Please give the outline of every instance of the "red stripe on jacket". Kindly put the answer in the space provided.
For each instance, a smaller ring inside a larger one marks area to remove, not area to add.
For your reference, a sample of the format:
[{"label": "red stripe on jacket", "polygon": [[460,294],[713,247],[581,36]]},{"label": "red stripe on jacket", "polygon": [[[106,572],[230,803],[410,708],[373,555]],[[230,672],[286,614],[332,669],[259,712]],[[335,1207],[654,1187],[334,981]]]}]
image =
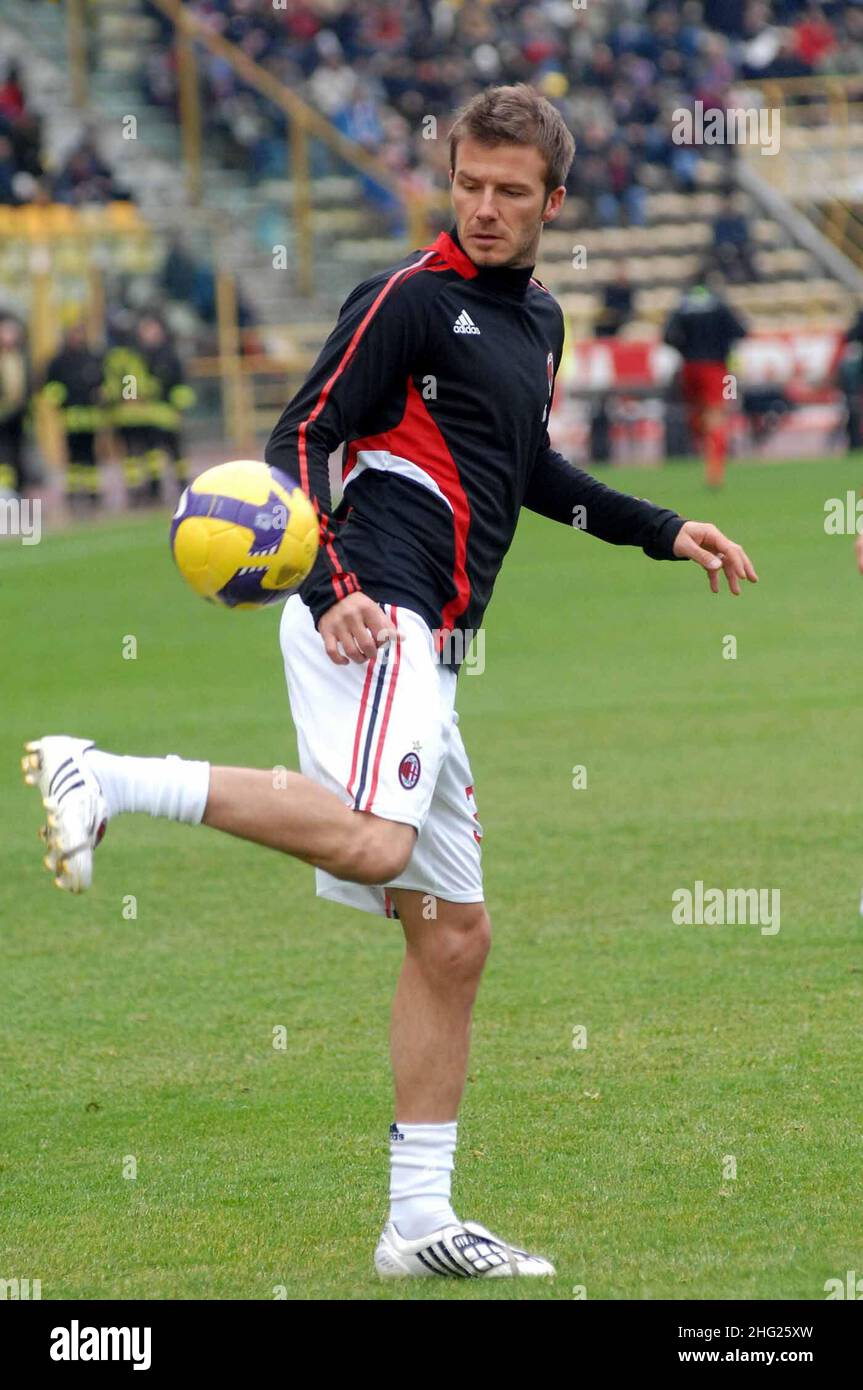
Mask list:
[{"label": "red stripe on jacket", "polygon": [[444,608],[442,614],[442,628],[445,632],[454,619],[464,612],[470,600],[471,588],[466,569],[467,540],[471,519],[470,506],[462,484],[457,466],[443,436],[413,382],[407,382],[405,413],[395,429],[351,442],[348,461],[352,467],[360,450],[385,450],[414,462],[432,478],[452,507],[454,528],[454,561],[452,577],[456,595]]},{"label": "red stripe on jacket", "polygon": [[[349,363],[356,351],[362,337],[383,301],[397,283],[424,268],[427,261],[434,257],[434,252],[430,249],[420,262],[395,272],[385,284],[360,323],[333,373],[323,387],[311,412],[298,426],[298,457],[300,468],[300,484],[304,492],[311,496],[306,437],[308,429],[324,408],[334,385]],[[328,518],[323,518],[321,524],[321,542],[326,550],[333,568],[332,583],[337,599],[345,597],[347,593],[358,591],[360,586],[356,576],[341,570],[337,554],[332,543],[335,535],[328,524]],[[317,499],[313,497],[313,502],[317,509]]]}]

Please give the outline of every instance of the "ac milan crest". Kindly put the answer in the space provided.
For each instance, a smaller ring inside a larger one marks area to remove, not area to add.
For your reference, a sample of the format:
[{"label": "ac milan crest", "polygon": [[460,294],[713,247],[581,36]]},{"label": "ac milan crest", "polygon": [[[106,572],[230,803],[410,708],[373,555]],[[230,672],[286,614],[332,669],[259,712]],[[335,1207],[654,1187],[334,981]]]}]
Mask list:
[{"label": "ac milan crest", "polygon": [[403,757],[399,766],[399,780],[403,788],[410,789],[416,786],[421,774],[421,766],[420,759],[415,752],[410,752]]}]

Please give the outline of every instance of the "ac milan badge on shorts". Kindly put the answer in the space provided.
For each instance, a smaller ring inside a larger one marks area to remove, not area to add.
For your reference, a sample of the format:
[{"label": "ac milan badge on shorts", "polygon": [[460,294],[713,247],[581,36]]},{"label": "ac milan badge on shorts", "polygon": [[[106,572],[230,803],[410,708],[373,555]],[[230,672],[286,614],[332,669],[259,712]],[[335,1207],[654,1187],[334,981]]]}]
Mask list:
[{"label": "ac milan badge on shorts", "polygon": [[403,788],[408,789],[415,787],[419,779],[421,771],[421,764],[418,755],[414,752],[410,752],[403,757],[399,766],[399,779]]}]

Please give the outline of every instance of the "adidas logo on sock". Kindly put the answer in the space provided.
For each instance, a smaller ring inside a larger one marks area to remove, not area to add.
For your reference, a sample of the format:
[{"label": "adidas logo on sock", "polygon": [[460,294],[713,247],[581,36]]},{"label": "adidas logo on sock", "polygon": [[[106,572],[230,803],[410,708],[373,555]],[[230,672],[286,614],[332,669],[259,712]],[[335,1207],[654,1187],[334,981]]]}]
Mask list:
[{"label": "adidas logo on sock", "polygon": [[392,1123],[389,1132],[390,1142],[402,1141],[406,1138],[403,1132],[399,1130],[396,1123]]},{"label": "adidas logo on sock", "polygon": [[466,310],[462,310],[460,314],[453,325],[453,332],[457,334],[470,334],[479,335],[481,331],[475,324],[468,314]]}]

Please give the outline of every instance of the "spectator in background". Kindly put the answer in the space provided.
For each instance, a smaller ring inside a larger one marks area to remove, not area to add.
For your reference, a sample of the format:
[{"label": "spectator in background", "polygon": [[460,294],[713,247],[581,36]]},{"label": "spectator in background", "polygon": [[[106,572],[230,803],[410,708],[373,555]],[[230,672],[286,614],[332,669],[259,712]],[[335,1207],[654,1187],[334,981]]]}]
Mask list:
[{"label": "spectator in background", "polygon": [[619,226],[623,217],[630,226],[642,226],[646,225],[646,192],[640,182],[637,168],[632,153],[622,137],[616,137],[612,142],[606,157],[607,185],[597,198],[597,211],[602,225]]},{"label": "spectator in background", "polygon": [[316,45],[321,58],[308,83],[308,94],[316,108],[332,120],[347,106],[353,95],[356,82],[356,74],[353,68],[345,62],[341,46],[335,35],[329,30],[323,30],[316,36]]},{"label": "spectator in background", "polygon": [[44,170],[41,157],[42,132],[40,118],[33,113],[25,111],[8,133],[12,142],[19,172],[26,173],[37,179],[44,177]]},{"label": "spectator in background", "polygon": [[803,18],[793,27],[794,52],[810,71],[818,69],[824,60],[830,56],[838,46],[835,31],[826,18],[820,5],[812,4],[807,7]]},{"label": "spectator in background", "polygon": [[845,9],[842,42],[822,58],[819,67],[819,74],[860,74],[863,70],[863,6]]},{"label": "spectator in background", "polygon": [[861,428],[861,408],[863,399],[863,308],[859,308],[853,323],[847,332],[844,345],[837,367],[837,378],[845,400],[847,415],[847,434],[849,451],[860,449],[863,444],[863,432]]},{"label": "spectator in background", "polygon": [[0,84],[0,116],[11,122],[17,122],[24,114],[26,101],[21,79],[20,66],[14,62],[9,65],[5,76]]},{"label": "spectator in background", "polygon": [[631,317],[633,305],[633,296],[626,264],[622,260],[618,266],[615,279],[606,286],[603,293],[603,304],[594,326],[594,332],[597,337],[615,336]]},{"label": "spectator in background", "polygon": [[175,236],[170,241],[162,267],[160,277],[161,285],[168,298],[192,304],[195,295],[198,269],[198,264],[190,249],[181,236]]},{"label": "spectator in background", "polygon": [[[140,316],[131,341],[110,348],[105,359],[105,399],[112,404],[112,421],[124,447],[124,470],[129,500],[133,505],[157,503],[161,497],[163,482],[170,468],[177,488],[183,488],[187,479],[187,461],[183,456],[182,413],[194,403],[194,393],[185,381],[182,365],[160,316],[154,312],[145,312]],[[130,375],[137,381],[137,396],[133,399],[127,398],[123,384]]]},{"label": "spectator in background", "polygon": [[108,421],[102,395],[104,354],[89,348],[85,323],[79,322],[67,329],[61,347],[48,364],[44,374],[42,394],[57,410],[64,430],[66,446],[66,497],[71,509],[85,507],[88,511],[98,506],[101,499],[101,488],[96,453],[96,436]]},{"label": "spectator in background", "polygon": [[53,193],[56,202],[70,204],[109,202],[113,195],[113,182],[111,170],[99,156],[90,140],[85,136],[69,153],[54,182]]},{"label": "spectator in background", "polygon": [[15,182],[19,171],[12,142],[7,136],[0,134],[0,205],[15,205],[19,201],[15,187]]},{"label": "spectator in background", "polygon": [[697,448],[704,454],[707,485],[718,488],[723,484],[727,449],[726,403],[737,394],[729,394],[728,356],[734,344],[746,334],[746,329],[719,295],[720,282],[714,270],[697,278],[667,322],[663,340],[678,351],[683,359],[681,382],[683,399],[687,407],[690,429]]},{"label": "spectator in background", "polygon": [[646,157],[650,162],[666,167],[672,176],[674,187],[681,192],[692,192],[696,190],[698,171],[701,159],[701,147],[693,144],[677,143],[671,135],[676,122],[676,114],[682,105],[678,99],[666,96],[656,124],[648,132],[645,148]]},{"label": "spectator in background", "polygon": [[571,191],[586,200],[593,210],[598,225],[619,226],[624,219],[628,225],[644,226],[646,221],[646,191],[640,181],[634,158],[624,139],[613,135],[606,128],[594,123],[587,128],[570,176]]},{"label": "spectator in background", "polygon": [[856,316],[846,335],[846,341],[856,343],[863,347],[863,306],[859,306],[857,311]]},{"label": "spectator in background", "polygon": [[[385,155],[385,129],[381,119],[379,103],[374,97],[369,82],[356,78],[350,98],[333,118],[333,123],[345,136],[358,144],[369,153],[380,158]],[[403,235],[406,230],[401,200],[387,186],[365,174],[361,180],[363,193],[371,205],[381,214],[388,232],[393,235]]]},{"label": "spectator in background", "polygon": [[781,29],[777,31],[779,41],[778,50],[768,65],[761,70],[760,76],[776,79],[789,79],[810,76],[812,70],[799,54],[796,37],[792,29]]},{"label": "spectator in background", "polygon": [[384,132],[380,112],[380,103],[372,91],[371,84],[360,78],[356,78],[350,94],[344,105],[333,115],[333,123],[349,138],[355,141],[371,153],[377,152],[382,144]]},{"label": "spectator in background", "polygon": [[742,39],[745,35],[745,16],[749,0],[704,0],[703,11],[704,22],[714,29],[733,39]]},{"label": "spectator in background", "polygon": [[733,191],[724,195],[719,213],[713,225],[713,246],[715,265],[730,283],[739,283],[757,281],[759,277],[754,262],[747,219],[740,210]]},{"label": "spectator in background", "polygon": [[42,176],[42,167],[40,156],[41,132],[39,118],[26,110],[26,100],[19,66],[13,62],[9,67],[0,85],[0,203],[10,206],[30,202],[33,184],[21,175]]},{"label": "spectator in background", "polygon": [[[217,319],[216,284],[214,271],[207,262],[196,257],[182,237],[176,236],[170,242],[159,276],[160,284],[168,298],[190,305],[205,324],[215,324]],[[242,295],[238,293],[237,312],[239,328],[244,329],[254,327],[256,323],[255,315]]]},{"label": "spectator in background", "polygon": [[587,204],[586,223],[591,226],[596,225],[599,218],[599,200],[610,192],[609,178],[606,164],[601,153],[586,140],[573,165],[568,181],[569,191]]},{"label": "spectator in background", "polygon": [[14,315],[0,315],[0,494],[16,496],[21,493],[25,479],[25,460],[24,427],[30,396],[30,370],[23,324]]},{"label": "spectator in background", "polygon": [[245,91],[239,91],[233,95],[223,108],[224,121],[232,142],[239,152],[239,166],[250,170],[258,178],[281,175],[284,168],[285,142],[273,139],[273,118],[257,103],[253,94]]}]

